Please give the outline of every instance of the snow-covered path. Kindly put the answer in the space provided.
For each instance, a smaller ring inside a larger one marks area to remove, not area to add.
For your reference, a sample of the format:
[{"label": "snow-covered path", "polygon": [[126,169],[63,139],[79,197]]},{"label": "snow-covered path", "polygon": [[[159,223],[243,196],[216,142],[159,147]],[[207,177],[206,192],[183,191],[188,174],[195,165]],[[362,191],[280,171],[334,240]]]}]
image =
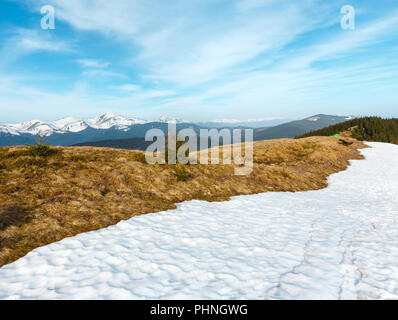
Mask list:
[{"label": "snow-covered path", "polygon": [[398,145],[369,143],[373,148],[362,150],[367,160],[353,161],[349,169],[329,177],[330,186],[324,190],[294,193],[271,193],[234,197],[231,201],[219,203],[196,201],[182,203],[176,210],[140,216],[99,231],[82,234],[35,250],[16,262],[0,269],[0,298],[37,298],[44,299],[87,298],[102,299],[156,298],[261,299],[267,298],[282,299],[375,299],[398,298]]}]

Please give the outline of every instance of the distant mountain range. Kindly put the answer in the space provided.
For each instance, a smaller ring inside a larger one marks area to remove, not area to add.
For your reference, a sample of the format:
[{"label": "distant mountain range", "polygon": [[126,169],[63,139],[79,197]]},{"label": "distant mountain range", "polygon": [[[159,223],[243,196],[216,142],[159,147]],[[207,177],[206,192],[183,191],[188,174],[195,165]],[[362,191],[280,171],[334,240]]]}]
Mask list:
[{"label": "distant mountain range", "polygon": [[50,136],[53,134],[75,133],[83,131],[89,128],[103,130],[111,129],[112,128],[116,130],[127,131],[131,126],[139,124],[146,124],[151,122],[168,123],[168,122],[183,123],[187,121],[174,119],[170,119],[163,117],[156,121],[151,121],[135,118],[128,118],[109,112],[97,117],[84,120],[69,117],[54,121],[47,122],[36,120],[13,124],[0,124],[0,132],[15,135],[28,134],[35,135],[40,134],[44,136]]},{"label": "distant mountain range", "polygon": [[[157,128],[167,132],[168,123],[175,123],[178,131],[185,128],[192,128],[198,135],[201,128],[234,128],[239,127],[254,128],[254,140],[262,140],[282,138],[292,138],[298,135],[351,119],[351,117],[346,117],[323,115],[318,115],[304,119],[280,124],[281,119],[265,119],[257,121],[222,120],[203,123],[192,123],[182,120],[163,117],[155,121],[150,121],[134,118],[128,118],[112,113],[106,113],[98,117],[84,120],[69,118],[48,122],[37,120],[13,124],[0,124],[0,146],[25,145],[36,144],[38,133],[46,137],[45,143],[55,145],[65,146],[78,144],[104,146],[112,146],[112,141],[122,146],[141,146],[140,149],[147,145],[135,138],[143,138],[149,129]],[[131,143],[120,141],[125,139],[133,139]],[[257,128],[260,123],[269,125]]]},{"label": "distant mountain range", "polygon": [[88,141],[92,141],[120,139],[138,137],[144,137],[146,132],[150,129],[155,128],[166,130],[168,123],[176,123],[178,131],[189,126],[198,131],[199,127],[182,120],[163,117],[155,121],[150,121],[134,118],[128,118],[112,113],[106,113],[98,117],[83,120],[72,118],[66,118],[54,121],[46,122],[38,120],[34,120],[26,122],[13,124],[0,124],[0,146],[25,145],[36,144],[38,134],[46,137],[45,143],[55,145],[66,146]]},{"label": "distant mountain range", "polygon": [[[284,138],[293,138],[301,134],[327,127],[332,125],[350,120],[356,118],[349,116],[333,116],[320,114],[302,120],[298,120],[279,125],[269,128],[258,128],[254,130],[254,140],[264,140]],[[142,138],[130,138],[128,139],[124,139],[100,141],[77,144],[77,146],[108,147],[135,150],[145,150],[151,142],[147,142]],[[225,124],[221,123],[219,127],[225,127]],[[222,145],[222,141],[220,141],[220,145]]]},{"label": "distant mountain range", "polygon": [[227,119],[223,119],[206,122],[200,122],[196,124],[208,128],[232,128],[241,127],[256,128],[273,127],[277,125],[291,121],[291,119],[275,118],[274,119],[270,118],[263,119],[253,119],[245,120]]},{"label": "distant mountain range", "polygon": [[307,118],[286,123],[269,128],[259,128],[255,129],[254,140],[266,140],[284,138],[293,138],[299,135],[304,134],[308,132],[321,129],[325,127],[349,120],[355,118],[350,116],[336,116],[319,114],[314,116]]}]

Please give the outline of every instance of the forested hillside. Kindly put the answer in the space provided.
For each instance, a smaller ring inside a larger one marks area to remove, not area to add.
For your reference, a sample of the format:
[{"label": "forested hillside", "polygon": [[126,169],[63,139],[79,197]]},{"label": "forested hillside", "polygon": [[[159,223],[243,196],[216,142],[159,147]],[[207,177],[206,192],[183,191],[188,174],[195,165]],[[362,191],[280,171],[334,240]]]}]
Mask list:
[{"label": "forested hillside", "polygon": [[365,117],[354,119],[334,125],[318,130],[307,133],[295,138],[300,138],[314,136],[329,136],[344,132],[350,133],[352,137],[361,141],[366,141],[385,142],[398,144],[398,118],[386,119],[378,117]]}]

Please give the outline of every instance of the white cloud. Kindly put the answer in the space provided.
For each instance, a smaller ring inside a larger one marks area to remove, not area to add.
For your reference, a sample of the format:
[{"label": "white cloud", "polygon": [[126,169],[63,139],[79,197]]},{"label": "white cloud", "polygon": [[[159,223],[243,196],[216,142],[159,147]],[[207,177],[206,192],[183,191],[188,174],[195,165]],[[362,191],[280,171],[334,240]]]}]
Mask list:
[{"label": "white cloud", "polygon": [[[153,117],[148,113],[172,110],[179,117],[204,117],[208,118],[243,117],[256,118],[301,112],[307,117],[307,108],[320,109],[334,102],[338,105],[345,98],[349,100],[385,87],[387,80],[392,79],[388,91],[391,96],[394,91],[394,75],[398,69],[382,55],[365,60],[355,61],[355,53],[370,49],[397,33],[397,14],[392,14],[379,21],[357,20],[357,29],[353,32],[339,29],[340,1],[307,0],[299,2],[284,0],[193,1],[179,0],[122,1],[88,0],[52,0],[56,10],[56,18],[66,22],[79,31],[98,32],[119,50],[127,51],[131,61],[123,61],[130,69],[133,78],[128,79],[129,70],[123,71],[126,76],[106,69],[110,64],[101,60],[82,59],[79,63],[88,70],[83,71],[84,81],[78,86],[80,91],[57,96],[61,105],[67,105],[72,99],[76,105],[102,109],[123,112],[120,108],[136,108],[143,112],[142,117]],[[32,36],[21,43],[20,51],[27,52],[42,50],[63,51],[65,43],[60,42],[55,48],[50,38],[39,38]],[[90,81],[100,76],[125,79],[126,84],[115,84],[108,86],[113,92],[97,90],[103,94],[90,96]],[[316,66],[315,62],[330,62],[336,58],[351,58],[351,65],[330,64],[323,69]],[[138,79],[145,79],[145,85],[141,85]],[[56,97],[50,94],[50,100],[56,102]],[[108,55],[105,60],[115,63]],[[313,37],[318,29],[324,29]],[[26,98],[26,107],[31,102]],[[10,47],[18,47],[17,42]]]},{"label": "white cloud", "polygon": [[293,58],[289,58],[287,62],[284,66],[285,69],[293,69],[309,67],[313,63],[317,61],[323,61],[343,57],[347,54],[352,56],[358,50],[363,50],[363,49],[390,39],[398,32],[398,12],[394,13],[389,15],[380,20],[371,22],[353,31],[349,31],[341,30],[338,36],[331,37],[318,44],[313,44],[303,50],[299,50]]},{"label": "white cloud", "polygon": [[[199,2],[178,0],[172,1],[113,1],[97,0],[95,6],[88,0],[54,0],[58,19],[64,20],[78,30],[97,31],[113,39],[117,39],[127,46],[133,44],[141,50],[133,59],[146,69],[145,77],[152,80],[156,79],[181,85],[194,85],[214,80],[231,72],[231,68],[237,67],[263,54],[270,53],[281,48],[302,33],[312,29],[320,24],[324,15],[320,13],[325,5],[321,1],[309,0],[295,4],[288,0],[270,1],[230,2],[203,0]],[[318,14],[314,16],[312,6],[318,7]]]},{"label": "white cloud", "polygon": [[116,88],[123,91],[132,92],[130,91],[134,92],[138,91],[142,88],[138,85],[134,84],[123,84],[125,85],[117,86]]},{"label": "white cloud", "polygon": [[82,75],[86,77],[92,77],[90,78],[97,77],[108,77],[121,78],[125,78],[126,76],[120,73],[106,70],[98,69],[89,69],[91,70],[86,70],[82,72]]},{"label": "white cloud", "polygon": [[73,48],[71,44],[65,41],[54,39],[49,32],[19,28],[13,31],[11,37],[3,43],[1,51],[2,63],[16,60],[20,57],[28,55],[35,52],[45,51],[61,53],[73,52]]},{"label": "white cloud", "polygon": [[98,60],[90,59],[79,59],[77,60],[76,60],[81,66],[91,68],[105,68],[109,66],[111,64],[108,62],[102,62]]}]

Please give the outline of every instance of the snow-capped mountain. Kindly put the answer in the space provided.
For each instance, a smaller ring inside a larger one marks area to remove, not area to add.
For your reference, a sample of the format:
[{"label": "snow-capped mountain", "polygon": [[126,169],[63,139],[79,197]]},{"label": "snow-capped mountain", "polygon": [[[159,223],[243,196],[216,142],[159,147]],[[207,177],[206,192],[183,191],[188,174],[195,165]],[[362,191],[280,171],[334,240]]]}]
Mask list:
[{"label": "snow-capped mountain", "polygon": [[46,137],[45,141],[49,144],[65,146],[86,142],[132,138],[143,138],[149,129],[157,128],[167,132],[167,123],[175,123],[180,130],[184,128],[192,127],[199,128],[193,124],[183,120],[170,118],[163,116],[156,120],[149,121],[137,118],[126,117],[110,112],[108,112],[97,117],[86,119],[79,119],[68,117],[53,121],[49,121],[33,120],[25,122],[9,124],[0,124],[0,146],[26,145],[37,144],[37,134]]},{"label": "snow-capped mountain", "polygon": [[90,127],[96,129],[108,129],[113,128],[119,130],[127,130],[131,125],[148,123],[148,121],[136,118],[128,118],[109,112],[97,117],[83,120],[70,117],[65,118],[53,121],[46,122],[39,120],[32,120],[30,121],[12,124],[0,124],[0,132],[7,133],[13,135],[28,134],[35,135],[40,134],[44,136],[49,136],[56,133],[80,132]]},{"label": "snow-capped mountain", "polygon": [[18,135],[19,133],[9,125],[4,124],[0,124],[0,133],[3,133],[11,135]]},{"label": "snow-capped mountain", "polygon": [[165,123],[188,123],[189,121],[181,119],[171,118],[165,116],[161,116],[156,122]]},{"label": "snow-capped mountain", "polygon": [[27,133],[35,135],[39,134],[39,133],[43,135],[49,135],[56,131],[58,131],[58,129],[53,123],[49,122],[48,123],[38,120],[32,120],[30,121],[13,124],[3,124],[2,127],[5,130],[0,129],[3,132],[7,132],[11,134],[18,135],[22,134],[23,133]]},{"label": "snow-capped mountain", "polygon": [[181,119],[175,119],[164,116],[160,117],[158,120],[150,121],[137,118],[124,117],[114,113],[108,112],[97,117],[86,119],[79,119],[68,117],[53,121],[46,122],[39,120],[34,120],[12,124],[0,124],[0,132],[12,135],[30,134],[35,135],[49,136],[55,133],[75,133],[80,132],[88,128],[98,129],[107,130],[105,129],[128,130],[132,125],[151,123],[151,122],[170,123],[187,123],[189,122]]},{"label": "snow-capped mountain", "polygon": [[64,132],[79,132],[89,127],[88,123],[84,120],[81,120],[70,117],[69,117],[51,122],[61,133]]},{"label": "snow-capped mountain", "polygon": [[114,113],[108,112],[98,117],[91,119],[86,120],[86,123],[88,123],[88,126],[97,129],[108,129],[113,127],[119,130],[126,130],[129,126],[137,124],[141,124],[148,123],[148,121],[136,118],[128,118],[118,115]]}]

